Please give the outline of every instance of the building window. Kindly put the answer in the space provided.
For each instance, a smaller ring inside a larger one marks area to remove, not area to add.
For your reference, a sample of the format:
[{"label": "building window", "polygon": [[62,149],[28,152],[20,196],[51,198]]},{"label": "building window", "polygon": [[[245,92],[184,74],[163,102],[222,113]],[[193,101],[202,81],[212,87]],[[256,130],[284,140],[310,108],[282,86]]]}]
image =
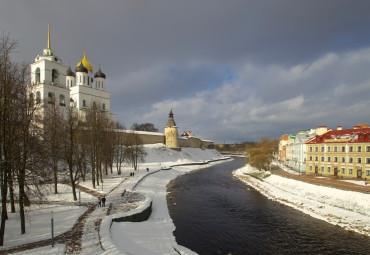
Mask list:
[{"label": "building window", "polygon": [[54,96],[52,92],[49,92],[48,95],[48,103],[50,104],[54,104]]},{"label": "building window", "polygon": [[310,146],[309,149],[310,152],[314,151],[313,150],[312,146]]},{"label": "building window", "polygon": [[318,147],[315,147],[315,152],[318,152]]},{"label": "building window", "polygon": [[87,81],[88,85],[90,85],[90,80],[88,76]]},{"label": "building window", "polygon": [[324,152],[324,147],[321,147],[321,152]]},{"label": "building window", "polygon": [[349,169],[349,174],[353,174],[353,169]]},{"label": "building window", "polygon": [[338,162],[338,158],[336,157],[334,157],[334,162]]},{"label": "building window", "polygon": [[366,175],[369,176],[370,176],[370,170],[366,170]]},{"label": "building window", "polygon": [[83,84],[85,84],[85,76],[83,76]]},{"label": "building window", "polygon": [[331,147],[328,146],[327,151],[330,152],[331,151]]},{"label": "building window", "polygon": [[350,146],[349,148],[349,152],[353,152],[353,146]]},{"label": "building window", "polygon": [[327,161],[330,162],[331,162],[331,156],[330,158],[329,156]]},{"label": "building window", "polygon": [[328,173],[330,173],[331,169],[331,167],[328,167],[327,170]]},{"label": "building window", "polygon": [[345,168],[342,168],[342,174],[345,174]]},{"label": "building window", "polygon": [[316,156],[315,159],[315,161],[318,161],[318,156]]},{"label": "building window", "polygon": [[103,103],[102,108],[104,111],[105,109],[105,103]]},{"label": "building window", "polygon": [[312,156],[310,156],[309,160],[312,161]]},{"label": "building window", "polygon": [[321,157],[321,161],[323,162],[324,161],[324,157]]},{"label": "building window", "polygon": [[59,74],[57,70],[56,69],[52,69],[52,81],[53,83],[57,83],[58,81]]},{"label": "building window", "polygon": [[324,167],[321,167],[321,172],[324,172]]},{"label": "building window", "polygon": [[41,95],[40,91],[37,91],[36,94],[36,102],[37,104],[41,103]]},{"label": "building window", "polygon": [[310,171],[312,171],[312,166],[309,167]]},{"label": "building window", "polygon": [[366,164],[370,164],[370,158],[367,158],[366,160]]},{"label": "building window", "polygon": [[342,146],[342,152],[346,152],[346,147],[344,146]]},{"label": "building window", "polygon": [[360,152],[361,152],[362,147],[360,146],[358,146],[357,151]]},{"label": "building window", "polygon": [[361,133],[359,136],[360,141],[361,140],[363,140],[363,135]]},{"label": "building window", "polygon": [[357,159],[357,163],[362,163],[362,158],[360,157],[358,158]]},{"label": "building window", "polygon": [[[370,146],[365,147],[367,148],[366,151],[369,152],[370,152]],[[369,137],[369,139],[370,139],[370,138]]]},{"label": "building window", "polygon": [[351,158],[353,157],[349,158],[349,163],[353,163],[353,158]]},{"label": "building window", "polygon": [[65,103],[65,96],[64,95],[60,95],[60,100],[59,105],[62,106],[66,106]]},{"label": "building window", "polygon": [[41,68],[37,67],[35,73],[35,83],[38,84],[40,83],[40,69]]},{"label": "building window", "polygon": [[336,145],[334,148],[334,152],[337,152],[338,151],[338,147]]},{"label": "building window", "polygon": [[86,100],[83,100],[83,107],[86,107]]},{"label": "building window", "polygon": [[345,157],[342,157],[342,161],[344,164],[345,160]]}]

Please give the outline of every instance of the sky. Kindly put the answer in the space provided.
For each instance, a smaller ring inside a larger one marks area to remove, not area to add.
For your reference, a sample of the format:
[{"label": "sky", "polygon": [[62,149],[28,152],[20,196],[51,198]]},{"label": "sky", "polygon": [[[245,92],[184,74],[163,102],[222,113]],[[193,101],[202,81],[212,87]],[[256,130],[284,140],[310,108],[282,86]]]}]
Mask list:
[{"label": "sky", "polygon": [[45,0],[2,0],[0,11],[0,33],[8,33],[20,43],[13,57],[14,61],[32,63],[47,45],[47,26],[51,25],[51,47],[64,64],[73,68],[82,59],[84,49],[95,73],[99,67],[107,75],[106,90],[111,92],[111,111],[117,115],[117,120],[129,128],[134,123],[152,123],[163,133],[171,108],[180,133],[191,130],[198,137],[220,143],[234,143],[259,140],[263,136],[278,138],[282,135],[321,126],[351,128],[357,123],[370,123],[370,0],[312,0],[308,1],[286,0],[129,0],[103,1],[89,0],[67,1]]}]

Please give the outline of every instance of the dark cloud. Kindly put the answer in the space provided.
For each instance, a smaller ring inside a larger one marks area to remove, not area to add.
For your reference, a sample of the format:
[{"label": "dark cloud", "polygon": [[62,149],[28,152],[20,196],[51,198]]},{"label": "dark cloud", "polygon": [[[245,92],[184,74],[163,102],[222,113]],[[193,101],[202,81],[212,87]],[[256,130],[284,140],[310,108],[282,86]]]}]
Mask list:
[{"label": "dark cloud", "polygon": [[329,1],[315,0],[307,1],[285,0],[247,1],[243,0],[175,1],[170,0],[150,1],[90,1],[86,0],[78,1],[37,0],[33,1],[6,0],[1,3],[0,16],[0,30],[7,32],[20,41],[15,60],[31,62],[46,46],[47,24],[51,24],[53,49],[66,65],[75,66],[86,49],[88,58],[96,70],[99,64],[107,76],[107,89],[112,92],[112,111],[118,114],[117,118],[128,126],[135,122],[154,122],[160,129],[165,124],[169,109],[174,106],[176,120],[180,128],[192,130],[198,135],[218,141],[238,141],[248,139],[257,139],[261,136],[278,136],[291,130],[308,128],[323,124],[352,126],[352,122],[366,122],[370,116],[361,108],[368,106],[366,99],[369,86],[369,58],[370,36],[368,32],[370,1],[333,0]]}]

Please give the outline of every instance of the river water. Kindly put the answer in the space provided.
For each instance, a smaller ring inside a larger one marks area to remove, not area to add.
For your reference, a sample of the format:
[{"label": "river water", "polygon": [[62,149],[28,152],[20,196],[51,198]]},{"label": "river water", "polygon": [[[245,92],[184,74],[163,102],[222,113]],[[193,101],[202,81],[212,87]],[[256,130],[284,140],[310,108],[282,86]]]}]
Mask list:
[{"label": "river water", "polygon": [[312,217],[268,199],[249,186],[232,176],[232,171],[243,166],[244,158],[235,158],[234,160],[182,175],[169,183],[167,199],[171,217],[176,227],[174,234],[178,243],[200,254],[348,254],[370,254],[370,239],[357,234],[351,233],[340,228]]}]

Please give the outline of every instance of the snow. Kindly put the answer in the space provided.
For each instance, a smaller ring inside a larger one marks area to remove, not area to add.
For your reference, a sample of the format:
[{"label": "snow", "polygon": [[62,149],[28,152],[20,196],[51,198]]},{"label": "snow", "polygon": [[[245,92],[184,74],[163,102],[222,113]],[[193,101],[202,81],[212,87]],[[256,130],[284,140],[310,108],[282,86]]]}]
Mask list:
[{"label": "snow", "polygon": [[[79,184],[107,197],[107,204],[112,204],[114,208],[122,203],[122,191],[141,193],[143,199],[138,202],[136,208],[121,212],[113,210],[111,215],[107,215],[108,207],[95,209],[87,219],[83,230],[81,254],[196,254],[185,247],[178,245],[173,234],[175,227],[169,215],[166,198],[167,193],[166,186],[173,179],[180,175],[218,163],[211,161],[224,157],[215,150],[208,150],[184,148],[180,151],[174,151],[161,144],[145,145],[147,155],[144,163],[140,163],[134,177],[129,176],[133,169],[126,164],[122,170],[122,175],[117,175],[114,166],[114,173],[104,177],[104,182],[94,189],[89,179]],[[314,185],[273,175],[269,172],[261,172],[248,166],[234,171],[234,175],[243,180],[269,198],[297,209],[312,216],[365,235],[369,235],[370,227],[370,195]],[[5,245],[0,250],[26,243],[34,242],[40,240],[50,239],[50,224],[51,210],[54,214],[55,236],[72,228],[79,216],[87,209],[83,206],[78,206],[79,202],[73,202],[71,189],[68,185],[58,184],[59,195],[53,194],[53,185],[45,186],[46,192],[45,198],[50,204],[33,205],[28,209],[26,219],[27,223],[25,235],[20,235],[19,218],[16,214],[9,213],[9,219],[6,224]],[[152,213],[147,221],[139,222],[114,222],[113,219],[136,214],[141,212],[148,208],[152,203]],[[26,251],[18,254],[63,254],[66,248],[64,244],[56,244],[54,248],[47,246]],[[97,198],[80,190],[81,203],[90,202],[97,203]],[[101,221],[100,230],[96,230],[96,223]],[[199,165],[188,165],[188,163],[199,163]],[[171,170],[161,170],[165,167]]]},{"label": "snow", "polygon": [[51,239],[51,211],[53,211],[54,231],[54,237],[69,230],[73,226],[77,219],[86,209],[86,207],[59,205],[32,205],[28,210],[26,218],[26,233],[22,235],[20,233],[20,222],[17,214],[8,213],[9,218],[6,223],[5,240],[3,248],[7,248],[18,245],[47,239]]},{"label": "snow", "polygon": [[[133,170],[130,166],[124,165],[121,175],[117,175],[114,167],[114,173],[104,177],[103,183],[93,189],[91,180],[81,181],[80,185],[106,196],[108,204],[121,200],[123,190],[139,192],[143,194],[146,199],[138,207],[128,212],[120,213],[106,216],[108,208],[96,208],[86,221],[83,232],[81,254],[179,254],[173,249],[175,248],[185,254],[194,254],[193,252],[177,244],[172,232],[176,229],[168,213],[166,197],[166,186],[168,182],[177,176],[196,169],[209,166],[210,165],[180,166],[173,167],[169,170],[161,170],[162,168],[187,163],[203,163],[224,157],[215,150],[204,149],[184,148],[180,151],[174,151],[161,144],[145,145],[147,155],[144,163],[139,164],[139,170],[135,172],[135,177],[128,177]],[[51,210],[54,214],[54,237],[72,228],[78,218],[87,208],[79,205],[78,201],[74,203],[70,188],[68,185],[58,184],[59,194],[53,194],[53,185],[44,186],[45,198],[50,204],[34,205],[28,210],[26,218],[27,223],[25,235],[20,235],[20,226],[18,214],[9,214],[9,219],[6,226],[4,247],[0,247],[0,251],[7,248],[23,244],[51,238]],[[148,221],[136,223],[127,222],[123,223],[112,222],[113,218],[134,214],[147,208],[152,201],[152,213]],[[66,245],[57,244],[52,249],[51,244],[49,246],[33,249],[18,254],[64,254]],[[81,190],[76,196],[81,198],[81,203],[88,202],[97,202],[97,198]],[[101,219],[100,231],[96,231],[96,223]],[[146,168],[151,169],[146,172]]]},{"label": "snow", "polygon": [[285,205],[292,207],[311,216],[328,222],[332,224],[337,225],[345,229],[369,236],[370,230],[370,195],[358,192],[348,191],[311,184],[275,175],[269,175],[261,180],[252,176],[260,171],[253,168],[247,164],[245,167],[238,169],[233,172],[234,175],[254,188],[270,199],[274,200]]}]

